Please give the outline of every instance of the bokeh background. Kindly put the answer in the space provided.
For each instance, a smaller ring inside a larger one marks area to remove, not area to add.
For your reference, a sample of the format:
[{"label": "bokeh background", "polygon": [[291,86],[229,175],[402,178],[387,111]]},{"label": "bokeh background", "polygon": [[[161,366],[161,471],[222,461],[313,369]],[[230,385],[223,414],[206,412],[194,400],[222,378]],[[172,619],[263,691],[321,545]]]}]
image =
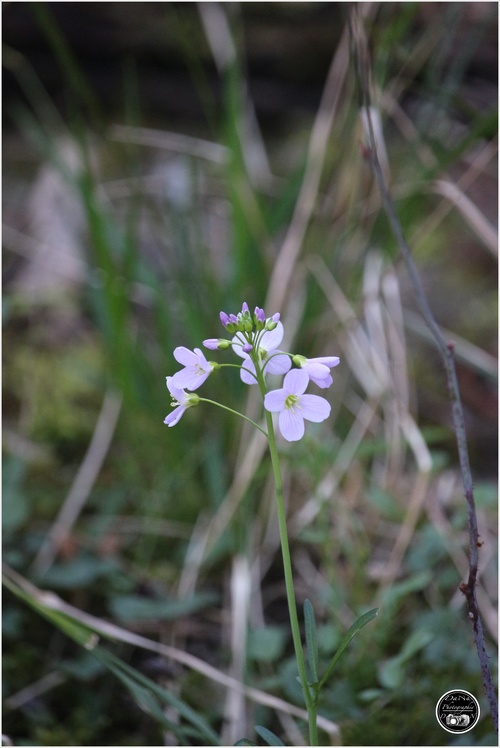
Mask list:
[{"label": "bokeh background", "polygon": [[[212,676],[125,643],[107,643],[108,649],[201,715],[224,745],[255,736],[254,724],[268,726],[288,744],[301,744],[302,723],[224,685],[213,673],[227,674],[291,704],[301,704],[288,625],[269,462],[259,433],[208,404],[188,412],[174,430],[162,425],[170,405],[164,377],[179,369],[171,351],[223,334],[218,311],[237,312],[244,301],[283,315],[286,349],[309,356],[340,355],[331,390],[332,419],[310,426],[297,444],[280,443],[298,602],[311,599],[318,619],[320,656],[325,665],[356,616],[377,605],[381,614],[353,639],[322,699],[320,713],[338,725],[344,745],[496,745],[460,584],[467,574],[467,523],[443,367],[419,312],[362,150],[363,134],[343,3],[3,3],[3,445],[3,552],[8,567],[81,610],[209,663]],[[373,103],[382,128],[381,151],[398,212],[436,319],[455,344],[474,477],[481,542],[478,596],[494,673],[497,635],[497,3],[354,3],[363,19],[372,58]],[[170,705],[163,722],[99,661],[9,592],[4,593],[4,733],[13,745],[205,745],[183,712]],[[433,714],[440,695],[458,686],[474,693],[482,705],[480,725],[460,738],[441,730]],[[211,377],[199,393],[259,418],[259,401],[229,368]],[[208,357],[229,362],[228,351]]]}]

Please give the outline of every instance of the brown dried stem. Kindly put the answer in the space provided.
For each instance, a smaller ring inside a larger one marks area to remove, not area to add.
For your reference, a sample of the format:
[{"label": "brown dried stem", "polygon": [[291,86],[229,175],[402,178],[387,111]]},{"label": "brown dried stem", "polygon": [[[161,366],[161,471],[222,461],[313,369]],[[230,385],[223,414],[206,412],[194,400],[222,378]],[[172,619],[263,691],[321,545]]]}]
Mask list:
[{"label": "brown dried stem", "polygon": [[351,47],[360,96],[362,110],[366,116],[368,141],[362,152],[371,168],[380,192],[383,206],[407,269],[416,300],[422,315],[431,332],[437,348],[443,359],[452,409],[452,420],[457,446],[462,480],[467,507],[469,538],[469,565],[467,581],[462,582],[459,588],[465,597],[474,637],[490,711],[496,732],[498,732],[498,712],[497,699],[489,664],[476,594],[479,555],[478,550],[480,544],[472,478],[468,450],[465,423],[455,363],[453,342],[447,342],[434,318],[422,285],[399,219],[386,179],[377,154],[377,146],[371,114],[370,77],[371,70],[365,34],[357,14],[357,4],[354,4],[349,20]]}]

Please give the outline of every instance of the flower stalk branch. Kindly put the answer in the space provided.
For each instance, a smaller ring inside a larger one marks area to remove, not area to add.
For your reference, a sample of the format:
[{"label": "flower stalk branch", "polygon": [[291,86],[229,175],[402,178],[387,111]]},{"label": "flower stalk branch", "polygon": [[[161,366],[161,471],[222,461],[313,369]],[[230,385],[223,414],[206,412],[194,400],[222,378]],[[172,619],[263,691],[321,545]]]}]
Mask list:
[{"label": "flower stalk branch", "polygon": [[[317,699],[312,696],[308,681],[299,624],[294,588],[291,558],[287,529],[281,470],[272,417],[271,413],[266,410],[269,449],[274,476],[277,513],[287,598],[292,636],[301,685],[308,714],[308,722],[310,746],[318,746],[317,715]],[[262,373],[259,379],[259,387],[264,398],[267,389]]]},{"label": "flower stalk branch", "polygon": [[[208,350],[230,350],[244,360],[238,367],[241,380],[249,386],[257,384],[262,398],[267,426],[267,431],[245,415],[216,401],[201,397],[195,392],[211,375],[226,366],[233,367],[237,365],[207,361],[202,351],[196,348],[192,351],[184,347],[174,349],[174,357],[184,368],[165,379],[171,396],[173,409],[163,422],[170,427],[175,426],[189,408],[205,403],[213,404],[248,421],[267,437],[275,485],[276,503],[286,591],[292,637],[300,683],[307,712],[310,746],[318,746],[318,718],[317,709],[320,692],[336,661],[332,662],[321,682],[317,674],[317,648],[310,646],[311,641],[317,641],[311,602],[306,600],[304,606],[307,649],[307,661],[313,682],[309,682],[294,589],[292,563],[287,528],[282,476],[272,414],[278,413],[278,426],[284,439],[291,442],[301,439],[305,432],[305,420],[320,424],[330,416],[331,405],[325,398],[305,392],[311,382],[322,389],[328,389],[334,380],[329,371],[341,362],[337,355],[310,359],[302,355],[284,352],[278,348],[285,334],[278,312],[268,319],[258,306],[252,316],[245,302],[239,315],[220,312],[220,321],[232,339],[208,338],[202,343]],[[266,381],[267,374],[284,375],[283,387],[269,391]],[[354,631],[373,617],[371,611],[369,616],[362,617],[362,623]]]}]

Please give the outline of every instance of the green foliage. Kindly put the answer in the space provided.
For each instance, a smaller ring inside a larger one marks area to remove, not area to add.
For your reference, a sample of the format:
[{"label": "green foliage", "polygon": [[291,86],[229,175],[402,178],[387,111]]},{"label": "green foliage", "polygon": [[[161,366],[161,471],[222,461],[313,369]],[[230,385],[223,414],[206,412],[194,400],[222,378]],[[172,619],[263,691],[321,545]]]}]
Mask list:
[{"label": "green foliage", "polygon": [[272,731],[262,726],[256,726],[255,730],[261,738],[265,741],[266,745],[273,746],[281,746],[285,745]]},{"label": "green foliage", "polygon": [[304,618],[307,653],[307,664],[309,668],[310,686],[319,682],[318,672],[318,647],[317,628],[313,609],[312,605],[307,598],[304,602]]}]

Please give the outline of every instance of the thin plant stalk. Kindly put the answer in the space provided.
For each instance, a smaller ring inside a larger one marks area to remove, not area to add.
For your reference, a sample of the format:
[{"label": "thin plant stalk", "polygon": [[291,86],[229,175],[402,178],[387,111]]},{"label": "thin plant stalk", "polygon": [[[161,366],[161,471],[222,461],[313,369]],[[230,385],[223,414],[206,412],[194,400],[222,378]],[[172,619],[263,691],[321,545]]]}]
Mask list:
[{"label": "thin plant stalk", "polygon": [[479,535],[467,441],[465,422],[456,370],[453,343],[446,341],[434,317],[424,290],[400,221],[379,159],[371,112],[370,78],[371,72],[367,41],[355,8],[349,17],[349,26],[361,107],[366,114],[368,143],[364,150],[364,154],[370,166],[379,189],[384,210],[405,263],[416,300],[422,315],[431,332],[438,350],[442,357],[445,370],[451,407],[453,424],[466,503],[469,534],[469,571],[467,581],[460,584],[459,588],[466,600],[486,693],[495,730],[498,734],[498,703],[490,669],[476,593],[479,555]]},{"label": "thin plant stalk", "polygon": [[[285,582],[292,636],[301,685],[308,715],[309,737],[311,746],[318,746],[317,717],[317,700],[312,696],[308,681],[296,604],[293,580],[291,557],[288,538],[281,471],[273,424],[272,414],[266,410],[267,428],[267,434],[275,484],[275,490],[277,506],[277,514],[283,562]],[[258,382],[263,398],[266,390],[263,371],[256,367],[258,374]]]}]

